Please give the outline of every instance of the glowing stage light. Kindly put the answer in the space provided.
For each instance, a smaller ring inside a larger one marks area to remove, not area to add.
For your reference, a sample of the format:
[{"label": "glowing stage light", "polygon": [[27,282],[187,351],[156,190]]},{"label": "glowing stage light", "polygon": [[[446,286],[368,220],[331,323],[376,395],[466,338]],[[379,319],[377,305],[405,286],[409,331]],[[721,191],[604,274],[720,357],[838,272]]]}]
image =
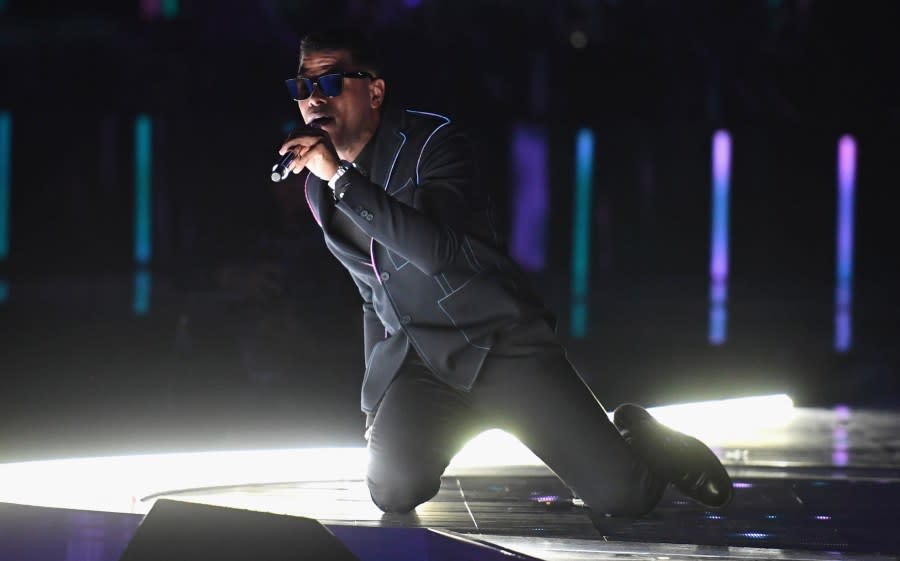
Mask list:
[{"label": "glowing stage light", "polygon": [[141,498],[168,491],[223,486],[301,481],[360,479],[365,475],[366,450],[362,448],[306,449],[187,453],[87,458],[0,464],[0,502],[53,507],[121,512],[146,512],[150,505],[140,503]]},{"label": "glowing stage light", "polygon": [[[182,490],[297,482],[332,481],[362,481],[365,476],[368,459],[366,448],[313,448],[305,449],[258,450],[102,457],[0,464],[0,502],[100,511],[146,513],[152,505],[152,500],[141,501],[146,498]],[[786,394],[649,408],[651,414],[669,426],[700,437],[704,427],[715,426],[720,437],[730,438],[750,426],[757,430],[786,423],[792,415],[792,402]],[[473,439],[451,460],[447,475],[459,474],[470,468],[542,467],[544,463],[513,436],[501,430],[488,430]],[[292,507],[278,498],[242,498],[228,495],[228,505],[258,508],[265,503],[269,511],[288,513]],[[328,499],[323,493],[321,509],[328,509]]]},{"label": "glowing stage light", "polygon": [[162,10],[163,16],[167,19],[173,19],[178,16],[179,8],[179,0],[163,0],[162,5]]},{"label": "glowing stage light", "polygon": [[576,139],[575,184],[575,197],[573,211],[573,242],[571,291],[572,305],[570,328],[573,337],[581,338],[586,335],[588,321],[587,317],[590,261],[591,213],[593,190],[594,137],[592,130],[584,128],[578,131]]},{"label": "glowing stage light", "polygon": [[152,290],[152,273],[144,269],[135,272],[134,279],[133,304],[133,310],[136,315],[141,316],[145,315],[149,312]]},{"label": "glowing stage light", "polygon": [[134,183],[135,187],[134,198],[134,259],[139,268],[134,277],[133,308],[136,315],[146,315],[150,307],[152,277],[146,266],[150,263],[152,255],[152,121],[148,115],[139,115],[135,120],[134,141]]},{"label": "glowing stage light", "polygon": [[137,264],[146,265],[150,262],[152,254],[152,228],[151,224],[152,202],[151,194],[152,176],[152,121],[148,115],[140,115],[136,118],[134,133],[134,172],[135,197],[134,206],[134,258]]},{"label": "glowing stage light", "polygon": [[[5,261],[9,256],[10,222],[11,211],[10,206],[11,163],[12,139],[12,118],[9,112],[0,112],[0,262]],[[7,279],[0,279],[0,304],[5,303],[9,296],[9,285]],[[5,5],[0,5],[1,12]]]},{"label": "glowing stage light", "polygon": [[770,438],[769,431],[786,426],[794,416],[793,402],[790,397],[784,394],[710,401],[657,407],[649,409],[655,418],[670,427],[682,432],[695,436],[706,442],[737,442],[758,441]]},{"label": "glowing stage light", "polygon": [[857,148],[855,139],[849,135],[845,135],[840,138],[838,148],[838,183],[835,298],[834,333],[834,349],[840,353],[850,350],[852,338],[852,297],[854,233],[854,214]]},{"label": "glowing stage light", "polygon": [[708,339],[711,344],[717,345],[725,342],[727,330],[727,311],[729,263],[729,211],[731,160],[731,137],[727,131],[720,130],[714,133],[712,151],[712,173],[713,177],[712,194],[712,211],[710,265],[709,330]]},{"label": "glowing stage light", "polygon": [[512,147],[512,161],[513,187],[515,191],[510,250],[515,260],[525,269],[531,271],[541,271],[545,266],[546,225],[549,195],[548,188],[547,155],[548,151],[546,133],[542,128],[520,124],[514,131]]},{"label": "glowing stage light", "polygon": [[454,457],[449,467],[450,471],[505,466],[540,466],[544,463],[528,448],[515,437],[507,432],[497,429],[491,429],[480,434],[468,442]]},{"label": "glowing stage light", "polygon": [[0,261],[7,260],[9,252],[10,220],[10,201],[12,134],[12,118],[9,112],[0,112]]}]

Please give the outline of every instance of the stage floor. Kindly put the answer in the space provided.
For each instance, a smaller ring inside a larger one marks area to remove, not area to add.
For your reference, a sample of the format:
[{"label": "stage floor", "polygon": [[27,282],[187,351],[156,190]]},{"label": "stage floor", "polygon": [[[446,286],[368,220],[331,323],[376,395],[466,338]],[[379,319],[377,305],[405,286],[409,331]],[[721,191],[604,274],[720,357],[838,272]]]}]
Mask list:
[{"label": "stage floor", "polygon": [[[767,411],[758,411],[759,421],[726,434],[711,425],[705,439],[725,463],[735,482],[735,499],[725,511],[710,511],[688,500],[670,487],[660,505],[648,516],[637,519],[608,518],[600,529],[592,524],[582,503],[542,464],[526,455],[484,465],[456,459],[446,473],[438,496],[409,515],[382,515],[370,501],[363,479],[353,470],[336,470],[334,479],[317,475],[298,481],[232,483],[201,488],[162,489],[136,498],[130,511],[109,507],[110,516],[130,516],[136,521],[160,498],[314,518],[331,528],[339,538],[348,528],[429,528],[442,530],[546,560],[625,559],[897,559],[900,551],[900,411],[852,410],[842,406],[831,409],[795,408],[779,422],[766,424]],[[5,503],[0,513],[3,528],[21,527],[25,535],[30,534],[20,507]],[[70,515],[68,522],[38,524],[44,531],[75,532],[78,525]],[[84,504],[72,503],[59,506],[100,513]],[[19,496],[13,500],[0,496],[0,502],[30,504]],[[0,556],[11,547],[7,533],[6,544],[0,543]],[[41,517],[40,511],[29,510],[29,517]],[[66,511],[47,509],[47,515]],[[3,486],[11,484],[6,473]]]}]

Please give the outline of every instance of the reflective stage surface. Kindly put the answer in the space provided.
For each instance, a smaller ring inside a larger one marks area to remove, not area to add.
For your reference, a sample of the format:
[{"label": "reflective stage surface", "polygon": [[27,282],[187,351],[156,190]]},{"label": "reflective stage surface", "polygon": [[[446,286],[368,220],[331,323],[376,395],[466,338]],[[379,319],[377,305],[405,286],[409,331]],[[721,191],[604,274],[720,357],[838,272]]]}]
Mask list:
[{"label": "reflective stage surface", "polygon": [[[480,465],[454,460],[437,497],[409,515],[382,515],[371,502],[362,479],[354,469],[335,471],[335,480],[318,475],[302,481],[237,484],[188,489],[162,489],[135,499],[130,513],[50,508],[47,499],[31,507],[9,504],[10,488],[5,489],[0,508],[0,559],[116,560],[143,516],[161,498],[312,518],[328,526],[344,543],[376,543],[370,538],[379,530],[403,541],[415,528],[431,528],[478,543],[488,543],[538,559],[684,559],[689,558],[758,559],[893,559],[900,557],[900,412],[829,409],[796,408],[780,426],[767,426],[761,417],[758,427],[733,431],[732,436],[704,437],[724,461],[735,481],[735,499],[727,510],[714,512],[704,509],[670,488],[656,511],[638,520],[610,518],[595,528],[580,501],[539,462],[514,458],[511,465]],[[374,544],[359,554],[360,559],[379,558]],[[1,486],[11,486],[7,471]],[[28,503],[18,495],[14,502]]]}]

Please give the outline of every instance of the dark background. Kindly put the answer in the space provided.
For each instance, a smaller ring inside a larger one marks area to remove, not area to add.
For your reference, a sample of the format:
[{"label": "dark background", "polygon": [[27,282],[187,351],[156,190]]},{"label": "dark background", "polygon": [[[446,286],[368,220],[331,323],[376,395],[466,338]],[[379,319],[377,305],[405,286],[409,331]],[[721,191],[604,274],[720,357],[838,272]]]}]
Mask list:
[{"label": "dark background", "polygon": [[[172,1],[6,0],[0,3],[1,110],[13,116],[9,255],[0,268],[9,292],[0,312],[0,461],[131,452],[363,443],[357,391],[362,374],[361,304],[351,280],[326,251],[303,198],[301,178],[274,185],[266,174],[297,112],[282,83],[294,73],[300,36],[338,21],[365,27],[377,37],[390,95],[419,109],[450,114],[469,126],[480,148],[486,186],[494,190],[502,223],[510,225],[513,193],[510,146],[517,125],[543,127],[549,141],[550,202],[545,269],[532,273],[535,284],[561,318],[560,334],[574,363],[608,409],[626,400],[652,404],[786,392],[800,405],[898,406],[898,267],[895,199],[900,117],[898,3],[806,0],[616,0],[506,1],[418,0],[240,1],[180,0],[171,16],[141,10]],[[723,127],[733,135],[728,340],[721,347],[708,344],[711,135]],[[575,133],[581,126],[593,129],[596,137],[589,329],[586,338],[572,338],[568,330]],[[858,144],[852,349],[842,354],[833,349],[837,140],[843,134],[853,134]],[[139,113],[153,119],[153,283],[149,313],[137,316],[134,310],[134,122]]]}]

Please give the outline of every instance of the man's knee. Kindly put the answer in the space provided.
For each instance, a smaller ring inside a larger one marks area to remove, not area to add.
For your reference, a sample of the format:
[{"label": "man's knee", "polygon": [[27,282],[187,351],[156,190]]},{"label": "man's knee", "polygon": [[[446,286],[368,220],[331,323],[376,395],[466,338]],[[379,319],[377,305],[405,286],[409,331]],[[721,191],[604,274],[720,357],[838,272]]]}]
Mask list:
[{"label": "man's knee", "polygon": [[385,480],[377,481],[367,478],[367,483],[372,500],[379,509],[386,513],[407,513],[436,495],[440,486],[440,477],[435,478],[421,478],[417,480],[413,478],[389,478]]}]

